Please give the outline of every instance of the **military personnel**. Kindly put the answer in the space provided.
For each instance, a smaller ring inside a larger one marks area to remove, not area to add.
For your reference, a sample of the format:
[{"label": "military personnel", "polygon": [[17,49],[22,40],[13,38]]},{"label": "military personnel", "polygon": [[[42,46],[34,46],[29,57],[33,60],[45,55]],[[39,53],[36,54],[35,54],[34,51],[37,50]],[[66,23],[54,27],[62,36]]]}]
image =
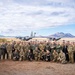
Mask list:
[{"label": "military personnel", "polygon": [[21,49],[20,52],[20,61],[23,61],[25,58],[25,53],[23,49]]},{"label": "military personnel", "polygon": [[44,50],[44,45],[41,43],[39,43],[39,48],[40,50]]},{"label": "military personnel", "polygon": [[73,56],[74,52],[73,45],[71,44],[69,44],[68,49],[69,57],[69,61],[70,63],[74,63],[74,57]]},{"label": "military personnel", "polygon": [[0,61],[1,59],[2,53],[1,44],[0,42]]},{"label": "military personnel", "polygon": [[56,62],[57,62],[58,56],[58,51],[57,53],[55,49],[53,52],[53,61]]},{"label": "military personnel", "polygon": [[19,54],[18,50],[15,50],[13,53],[13,59],[14,61],[18,61],[20,57]]},{"label": "military personnel", "polygon": [[66,58],[66,61],[69,61],[68,49],[68,46],[65,41],[64,41],[62,45],[62,50],[65,54]]},{"label": "military personnel", "polygon": [[29,44],[27,43],[25,43],[24,48],[25,55],[25,59],[26,61],[28,57],[27,56],[29,48]]},{"label": "military personnel", "polygon": [[51,55],[49,50],[46,50],[46,53],[45,57],[46,55],[45,59],[46,61],[50,61],[51,59],[50,60]]},{"label": "military personnel", "polygon": [[65,55],[65,53],[61,50],[59,54],[58,61],[59,61],[63,64],[66,64],[67,63]]},{"label": "military personnel", "polygon": [[6,47],[6,43],[2,43],[1,47],[2,53],[3,60],[4,59],[8,58],[6,57],[7,53]]},{"label": "military personnel", "polygon": [[[12,46],[12,54],[13,54],[14,51],[17,50],[15,49],[15,44],[16,44],[16,42],[12,42],[11,45]],[[13,55],[12,55],[13,56]]]},{"label": "military personnel", "polygon": [[51,44],[51,60],[53,60],[53,51],[56,50],[56,43],[54,42],[52,43]]},{"label": "military personnel", "polygon": [[44,60],[45,62],[46,56],[46,52],[43,51],[45,50],[41,50],[40,53],[40,60]]},{"label": "military personnel", "polygon": [[61,47],[60,43],[57,43],[56,48],[57,53],[59,54],[60,52],[61,49],[62,51],[62,45]]},{"label": "military personnel", "polygon": [[56,51],[56,46],[57,46],[56,42],[53,42],[51,45],[51,52],[52,54],[55,49]]},{"label": "military personnel", "polygon": [[40,53],[40,49],[39,51],[37,46],[36,49],[33,51],[34,57],[36,61],[40,60],[40,55],[39,57]]},{"label": "military personnel", "polygon": [[74,63],[75,61],[75,42],[73,42],[73,46],[74,54]]},{"label": "military personnel", "polygon": [[51,48],[49,43],[48,43],[46,44],[45,45],[45,51],[48,50],[51,52]]},{"label": "military personnel", "polygon": [[14,44],[14,49],[16,50],[20,50],[21,48],[21,42],[20,44],[16,42],[15,46]]},{"label": "military personnel", "polygon": [[30,42],[29,45],[29,50],[31,51],[32,55],[32,59],[34,59],[33,50],[35,50],[35,46],[33,42]]},{"label": "military personnel", "polygon": [[12,48],[11,43],[8,43],[6,47],[8,55],[8,59],[11,59],[12,57]]},{"label": "military personnel", "polygon": [[31,60],[33,59],[31,50],[28,50],[27,54],[27,58],[29,61],[33,61]]}]

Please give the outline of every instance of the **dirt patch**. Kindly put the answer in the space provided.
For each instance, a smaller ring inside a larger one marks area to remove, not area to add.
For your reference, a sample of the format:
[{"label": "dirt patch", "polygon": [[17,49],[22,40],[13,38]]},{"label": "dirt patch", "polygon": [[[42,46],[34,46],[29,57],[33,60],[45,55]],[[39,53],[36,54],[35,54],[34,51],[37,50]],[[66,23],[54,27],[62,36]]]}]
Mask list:
[{"label": "dirt patch", "polygon": [[31,61],[33,62],[25,61],[20,62],[22,61],[11,61],[5,60],[7,61],[0,61],[0,75],[75,75],[75,64],[64,64],[49,62],[39,62]]}]

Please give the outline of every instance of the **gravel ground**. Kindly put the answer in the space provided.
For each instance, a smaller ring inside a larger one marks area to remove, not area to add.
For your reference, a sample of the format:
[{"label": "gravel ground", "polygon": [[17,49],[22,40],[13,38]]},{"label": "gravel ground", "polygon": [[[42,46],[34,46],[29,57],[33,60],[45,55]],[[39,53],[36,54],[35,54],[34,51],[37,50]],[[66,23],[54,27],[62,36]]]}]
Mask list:
[{"label": "gravel ground", "polygon": [[67,63],[69,64],[63,64],[51,62],[43,62],[39,61],[41,62],[31,61],[33,62],[25,61],[11,61],[5,60],[7,61],[0,61],[0,75],[75,75],[75,63],[73,64]]}]

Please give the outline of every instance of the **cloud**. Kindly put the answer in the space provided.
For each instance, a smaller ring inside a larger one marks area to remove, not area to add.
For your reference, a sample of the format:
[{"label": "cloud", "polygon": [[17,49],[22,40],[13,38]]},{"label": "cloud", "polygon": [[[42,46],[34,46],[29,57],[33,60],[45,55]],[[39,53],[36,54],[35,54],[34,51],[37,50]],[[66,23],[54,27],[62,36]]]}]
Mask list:
[{"label": "cloud", "polygon": [[53,27],[62,25],[66,25],[74,23],[75,25],[75,4],[74,6],[75,1],[73,0],[59,0],[61,1],[57,0],[46,0],[42,1],[42,0],[41,1],[39,0],[35,1],[37,0],[6,0],[8,1],[4,0],[0,0],[0,31],[2,34],[9,35],[24,35],[22,34],[27,32],[25,31],[31,32],[29,31],[37,30],[49,27]]}]

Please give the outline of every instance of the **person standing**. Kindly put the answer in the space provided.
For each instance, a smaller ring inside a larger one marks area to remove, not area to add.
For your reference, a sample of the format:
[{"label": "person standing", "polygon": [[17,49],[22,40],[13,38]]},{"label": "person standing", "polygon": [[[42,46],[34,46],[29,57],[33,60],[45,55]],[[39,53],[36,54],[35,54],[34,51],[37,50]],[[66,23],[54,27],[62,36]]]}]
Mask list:
[{"label": "person standing", "polygon": [[1,59],[2,53],[1,44],[0,42],[0,61]]},{"label": "person standing", "polygon": [[62,51],[65,53],[66,61],[69,61],[68,51],[68,47],[65,42],[64,42],[62,46]]},{"label": "person standing", "polygon": [[69,57],[69,61],[70,63],[74,63],[74,59],[73,54],[74,54],[73,45],[71,44],[69,44],[68,49]]},{"label": "person standing", "polygon": [[74,54],[74,63],[75,61],[75,42],[73,42],[73,46]]},{"label": "person standing", "polygon": [[8,59],[11,59],[12,57],[12,48],[11,43],[8,43],[6,47],[8,55]]},{"label": "person standing", "polygon": [[6,43],[2,43],[1,47],[3,59],[4,59],[8,58],[6,57],[7,53],[6,45],[8,45]]}]

